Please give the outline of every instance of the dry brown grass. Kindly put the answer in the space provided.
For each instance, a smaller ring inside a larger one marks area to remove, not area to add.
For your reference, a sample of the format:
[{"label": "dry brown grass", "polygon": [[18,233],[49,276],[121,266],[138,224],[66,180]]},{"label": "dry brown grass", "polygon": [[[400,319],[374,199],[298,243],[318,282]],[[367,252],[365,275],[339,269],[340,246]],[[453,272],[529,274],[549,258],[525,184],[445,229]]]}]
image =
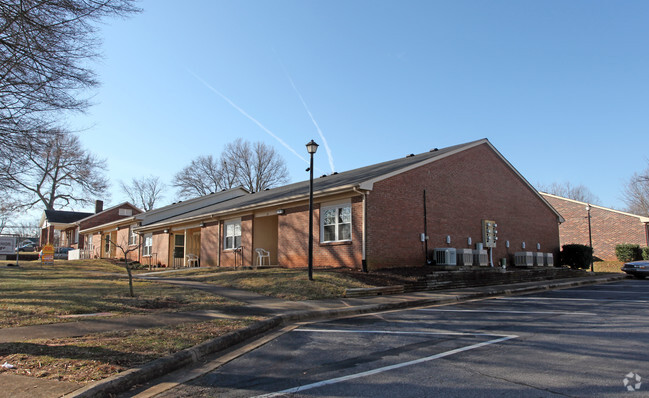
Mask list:
[{"label": "dry brown grass", "polygon": [[128,280],[123,267],[103,260],[55,261],[54,266],[41,266],[38,262],[22,263],[20,267],[0,267],[0,311],[3,315],[0,319],[0,328],[64,322],[70,320],[60,317],[65,315],[109,312],[113,314],[141,314],[174,311],[187,311],[203,309],[215,309],[236,303],[218,296],[196,290],[141,280],[134,280],[135,297],[129,297]]},{"label": "dry brown grass", "polygon": [[0,343],[0,362],[15,365],[14,369],[0,368],[0,372],[74,382],[85,383],[102,379],[131,368],[139,366],[158,358],[168,355],[247,326],[254,322],[257,318],[247,318],[234,320],[218,320],[186,324],[169,327],[93,334],[76,338],[41,340],[32,340],[19,343]]}]

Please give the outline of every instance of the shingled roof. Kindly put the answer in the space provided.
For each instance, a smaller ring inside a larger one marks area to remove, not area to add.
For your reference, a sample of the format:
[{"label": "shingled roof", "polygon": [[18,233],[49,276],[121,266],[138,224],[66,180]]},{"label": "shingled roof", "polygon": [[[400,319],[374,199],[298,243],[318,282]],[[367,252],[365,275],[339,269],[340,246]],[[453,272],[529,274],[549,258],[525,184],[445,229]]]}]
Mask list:
[{"label": "shingled roof", "polygon": [[51,224],[70,224],[90,216],[95,213],[79,212],[72,211],[54,210],[45,210],[44,212],[46,221]]},{"label": "shingled roof", "polygon": [[[428,163],[483,144],[487,144],[519,175],[522,180],[536,192],[532,187],[516,170],[491,144],[487,139],[479,140],[440,149],[435,148],[427,152],[415,155],[410,155],[397,159],[355,169],[348,171],[314,178],[314,195],[333,193],[346,190],[359,189],[372,190],[373,183],[392,176],[421,166]],[[309,190],[309,180],[299,182],[255,193],[251,193],[173,217],[167,219],[161,222],[151,224],[150,227],[160,226],[197,219],[207,216],[247,210],[308,198]],[[546,200],[539,196],[547,205]]]}]

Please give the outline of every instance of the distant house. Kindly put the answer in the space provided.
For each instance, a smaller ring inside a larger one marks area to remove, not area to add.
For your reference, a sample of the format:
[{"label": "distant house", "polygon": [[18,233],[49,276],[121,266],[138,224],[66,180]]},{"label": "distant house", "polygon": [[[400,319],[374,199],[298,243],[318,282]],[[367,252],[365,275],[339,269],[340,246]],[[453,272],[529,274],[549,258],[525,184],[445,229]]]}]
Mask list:
[{"label": "distant house", "polygon": [[[641,246],[649,246],[649,217],[645,217],[591,204],[591,231],[594,256],[606,260],[616,260],[615,247],[618,244],[637,244]],[[545,193],[542,193],[543,197],[564,217],[565,221],[559,228],[561,245],[574,243],[579,244],[589,245],[589,240],[587,203]]]},{"label": "distant house", "polygon": [[[81,235],[79,248],[83,250],[82,258],[119,258],[123,257],[123,252],[117,248],[117,244],[125,250],[130,246],[135,246],[139,245],[139,236],[133,231],[137,224],[136,216],[142,213],[142,210],[128,202],[124,202],[77,221],[80,236]],[[129,258],[134,261],[139,260],[139,249],[129,253]]]},{"label": "distant house", "polygon": [[57,210],[44,210],[39,223],[39,227],[41,231],[40,238],[40,247],[48,243],[55,246],[78,247],[79,238],[78,231],[78,226],[76,222],[93,214],[93,213],[69,211]]},{"label": "distant house", "polygon": [[[103,208],[103,201],[98,200],[95,204],[95,213],[57,210],[45,210],[42,215],[39,226],[41,230],[40,245],[42,246],[47,243],[53,244],[54,246],[69,247],[77,249],[84,249],[88,248],[89,238],[81,233],[101,224],[109,223],[133,216],[143,211],[127,202],[112,207],[105,210]],[[95,242],[98,250],[100,246],[99,241]],[[92,247],[92,241],[90,238],[90,247]]]},{"label": "distant house", "polygon": [[[370,270],[398,266],[419,266],[431,263],[433,248],[474,248],[484,241],[483,222],[489,219],[497,224],[498,241],[492,252],[494,265],[502,258],[513,260],[514,253],[523,250],[558,254],[560,215],[487,140],[482,140],[430,151],[349,171],[323,176],[314,180],[314,266],[319,267],[347,267]],[[138,215],[140,225],[134,229],[142,238],[142,261],[176,266],[187,265],[190,256],[199,257],[201,265],[217,266],[252,265],[258,262],[257,249],[270,251],[270,263],[288,267],[307,266],[309,181],[297,183],[254,193],[239,189],[216,193]]]}]

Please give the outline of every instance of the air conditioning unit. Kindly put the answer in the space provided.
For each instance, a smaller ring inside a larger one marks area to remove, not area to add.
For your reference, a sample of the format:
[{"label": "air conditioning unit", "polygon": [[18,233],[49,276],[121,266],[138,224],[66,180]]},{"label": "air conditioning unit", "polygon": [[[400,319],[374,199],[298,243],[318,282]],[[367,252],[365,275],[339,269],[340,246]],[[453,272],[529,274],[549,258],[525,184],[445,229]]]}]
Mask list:
[{"label": "air conditioning unit", "polygon": [[544,266],[545,258],[545,254],[540,252],[536,252],[535,254],[534,252],[534,265],[537,266]]},{"label": "air conditioning unit", "polygon": [[545,253],[544,260],[544,262],[545,266],[554,266],[553,255],[553,253]]},{"label": "air conditioning unit", "polygon": [[473,250],[473,264],[476,266],[488,266],[489,264],[488,251],[483,249],[484,250]]},{"label": "air conditioning unit", "polygon": [[471,249],[458,249],[457,252],[457,265],[464,266],[472,266],[473,264],[473,250]]},{"label": "air conditioning unit", "polygon": [[456,250],[455,248],[434,248],[434,255],[435,261],[437,265],[442,265],[453,266],[457,265]]},{"label": "air conditioning unit", "polygon": [[532,267],[534,264],[534,253],[532,252],[516,252],[515,255],[514,262],[515,266],[528,267]]}]

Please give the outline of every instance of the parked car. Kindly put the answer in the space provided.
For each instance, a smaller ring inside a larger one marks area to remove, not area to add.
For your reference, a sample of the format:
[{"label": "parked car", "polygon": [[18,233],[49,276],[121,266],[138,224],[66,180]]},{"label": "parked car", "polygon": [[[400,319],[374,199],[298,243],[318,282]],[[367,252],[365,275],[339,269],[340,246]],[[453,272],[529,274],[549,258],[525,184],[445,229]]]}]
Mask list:
[{"label": "parked car", "polygon": [[642,279],[649,275],[649,261],[636,261],[634,262],[625,263],[621,270],[637,278]]},{"label": "parked car", "polygon": [[34,244],[30,242],[17,247],[16,247],[15,251],[18,252],[34,252],[35,250],[35,246]]},{"label": "parked car", "polygon": [[68,253],[70,250],[74,250],[74,248],[70,247],[59,247],[55,249],[54,258],[57,259],[68,259]]}]

